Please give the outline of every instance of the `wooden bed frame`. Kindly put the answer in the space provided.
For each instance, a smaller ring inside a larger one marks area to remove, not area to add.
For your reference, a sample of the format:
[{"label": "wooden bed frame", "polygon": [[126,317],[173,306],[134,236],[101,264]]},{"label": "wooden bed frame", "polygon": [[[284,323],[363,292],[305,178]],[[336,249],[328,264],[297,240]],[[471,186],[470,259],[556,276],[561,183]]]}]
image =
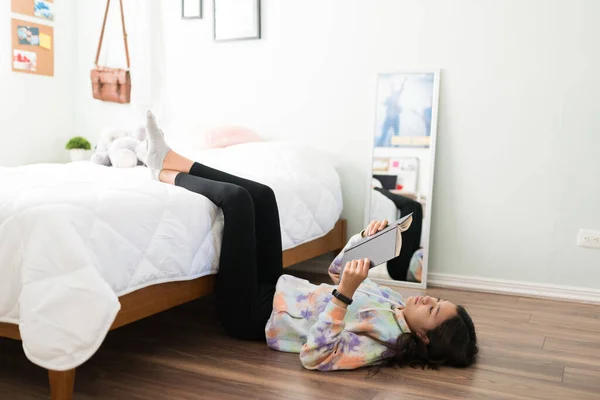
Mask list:
[{"label": "wooden bed frame", "polygon": [[[194,280],[164,283],[147,287],[120,297],[121,309],[111,327],[112,330],[210,294],[214,290],[215,280],[215,275],[208,275]],[[287,267],[316,257],[327,253],[341,250],[346,243],[346,220],[340,219],[329,233],[323,237],[283,252],[283,266]],[[48,371],[51,394],[51,400],[71,400],[73,397],[75,377],[75,369],[67,371]],[[4,323],[0,323],[0,337],[21,340],[18,325]]]}]

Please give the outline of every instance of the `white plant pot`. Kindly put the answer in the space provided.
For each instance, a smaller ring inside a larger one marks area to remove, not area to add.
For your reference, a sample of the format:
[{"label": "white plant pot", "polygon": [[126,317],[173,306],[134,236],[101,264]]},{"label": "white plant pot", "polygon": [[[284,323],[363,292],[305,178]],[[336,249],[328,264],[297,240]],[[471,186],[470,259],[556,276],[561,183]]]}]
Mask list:
[{"label": "white plant pot", "polygon": [[77,149],[72,149],[70,150],[69,151],[70,157],[72,162],[83,161],[89,161],[91,157],[91,150]]}]

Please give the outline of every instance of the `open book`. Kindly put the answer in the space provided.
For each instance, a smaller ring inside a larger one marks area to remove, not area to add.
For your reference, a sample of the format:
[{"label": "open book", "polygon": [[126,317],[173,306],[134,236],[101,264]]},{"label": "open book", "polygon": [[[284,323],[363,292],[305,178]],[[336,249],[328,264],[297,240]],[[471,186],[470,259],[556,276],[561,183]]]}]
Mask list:
[{"label": "open book", "polygon": [[383,230],[371,236],[366,237],[354,245],[345,250],[342,260],[342,267],[349,261],[367,258],[371,261],[371,268],[384,263],[398,256],[400,252],[402,244],[402,238],[401,234],[409,228],[413,221],[412,212],[404,217],[390,224]]}]

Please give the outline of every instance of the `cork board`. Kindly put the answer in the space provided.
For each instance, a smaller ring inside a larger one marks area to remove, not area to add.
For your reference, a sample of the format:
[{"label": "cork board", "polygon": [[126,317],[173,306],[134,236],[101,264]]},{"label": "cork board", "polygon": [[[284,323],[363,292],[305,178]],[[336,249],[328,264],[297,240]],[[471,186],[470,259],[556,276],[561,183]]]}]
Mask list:
[{"label": "cork board", "polygon": [[54,76],[54,31],[53,27],[16,19],[12,19],[12,71],[17,72],[48,76]]},{"label": "cork board", "polygon": [[11,0],[11,11],[14,13],[40,18],[44,20],[50,21],[54,21],[54,0]]}]

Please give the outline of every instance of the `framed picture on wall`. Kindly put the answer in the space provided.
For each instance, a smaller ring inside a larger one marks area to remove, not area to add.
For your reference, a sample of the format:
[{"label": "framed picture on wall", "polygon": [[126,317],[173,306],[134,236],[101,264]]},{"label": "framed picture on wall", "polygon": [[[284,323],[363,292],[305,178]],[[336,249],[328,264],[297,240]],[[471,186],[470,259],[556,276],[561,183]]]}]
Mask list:
[{"label": "framed picture on wall", "polygon": [[261,0],[213,0],[214,41],[229,41],[261,39]]},{"label": "framed picture on wall", "polygon": [[377,84],[375,142],[375,148],[429,148],[431,143],[432,130],[436,128],[437,109],[439,86],[439,77],[437,72],[402,72],[379,74]]},{"label": "framed picture on wall", "polygon": [[182,19],[202,19],[202,0],[182,0]]}]

